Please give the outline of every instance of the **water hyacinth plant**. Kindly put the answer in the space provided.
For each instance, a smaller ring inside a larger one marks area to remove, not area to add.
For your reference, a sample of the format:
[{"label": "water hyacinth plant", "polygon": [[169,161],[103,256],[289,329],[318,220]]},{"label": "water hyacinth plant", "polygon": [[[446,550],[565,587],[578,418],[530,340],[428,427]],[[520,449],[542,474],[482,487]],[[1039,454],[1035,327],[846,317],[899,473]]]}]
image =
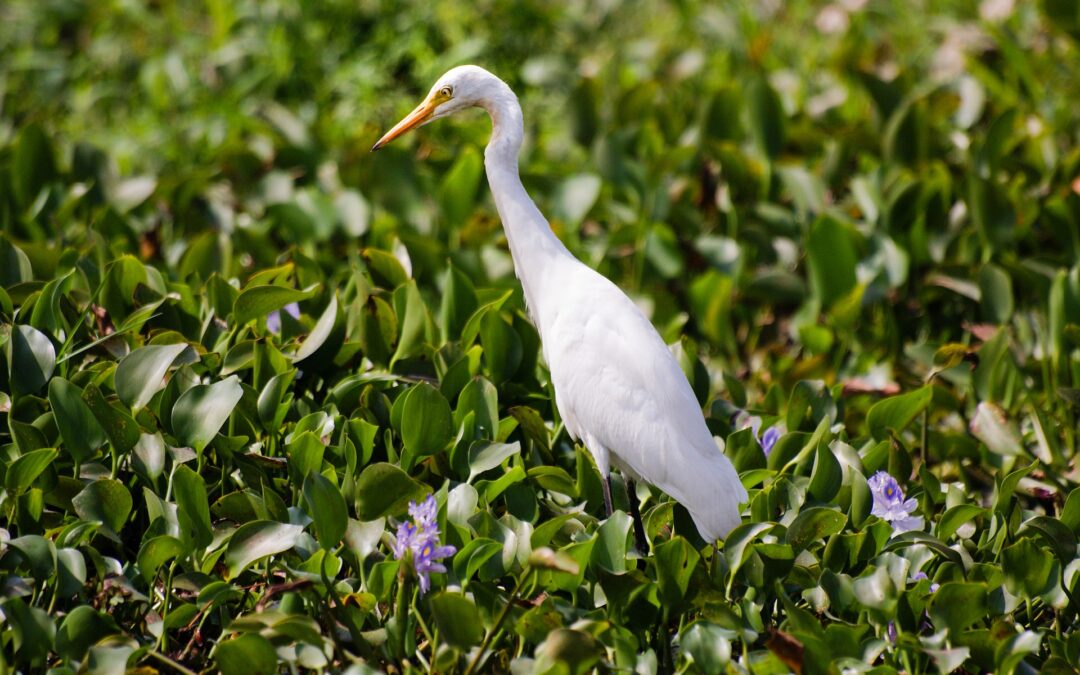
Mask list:
[{"label": "water hyacinth plant", "polygon": [[455,546],[445,546],[440,544],[440,534],[437,524],[437,505],[434,495],[430,495],[420,503],[410,502],[409,511],[412,521],[406,521],[398,525],[392,549],[397,560],[410,560],[414,571],[418,578],[421,596],[430,589],[430,573],[446,573],[446,567],[438,561],[456,554]]},{"label": "water hyacinth plant", "polygon": [[911,515],[918,506],[917,501],[913,498],[905,500],[903,492],[896,480],[891,475],[884,471],[877,471],[867,482],[873,497],[872,514],[890,523],[895,534],[913,530],[922,530],[924,523],[923,517]]}]

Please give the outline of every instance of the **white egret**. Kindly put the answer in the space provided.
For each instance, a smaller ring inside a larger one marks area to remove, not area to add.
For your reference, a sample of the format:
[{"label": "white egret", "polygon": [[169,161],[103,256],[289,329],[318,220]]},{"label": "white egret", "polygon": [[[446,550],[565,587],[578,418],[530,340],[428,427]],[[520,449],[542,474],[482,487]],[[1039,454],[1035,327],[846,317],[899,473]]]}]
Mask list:
[{"label": "white egret", "polygon": [[[732,464],[719,449],[707,427],[699,405],[686,378],[664,341],[638,307],[612,282],[574,257],[556,236],[524,188],[518,174],[518,157],[524,134],[522,112],[515,93],[503,81],[478,66],[453,67],[437,81],[423,102],[374,144],[373,151],[414,128],[469,107],[480,107],[489,114],[494,129],[485,151],[486,171],[531,319],[537,327],[555,391],[556,404],[570,436],[586,445],[604,479],[605,505],[611,515],[610,468],[614,466],[630,479],[642,479],[664,491],[688,509],[701,535],[711,542],[728,534],[740,521],[740,506],[748,497]],[[634,513],[641,546],[640,515]],[[637,511],[631,488],[632,511]]]}]

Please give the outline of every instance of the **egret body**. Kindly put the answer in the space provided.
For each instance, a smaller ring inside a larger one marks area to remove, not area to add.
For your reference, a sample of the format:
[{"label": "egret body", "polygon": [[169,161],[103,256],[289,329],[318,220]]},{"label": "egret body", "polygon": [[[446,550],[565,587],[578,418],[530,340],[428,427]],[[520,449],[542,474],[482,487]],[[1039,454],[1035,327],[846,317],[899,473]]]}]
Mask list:
[{"label": "egret body", "polygon": [[740,506],[748,497],[734,468],[715,443],[688,382],[666,344],[638,307],[612,282],[574,257],[556,236],[524,188],[518,175],[518,157],[523,138],[522,112],[514,92],[502,80],[476,65],[452,68],[437,81],[423,102],[376,143],[373,151],[411,129],[469,107],[482,107],[492,119],[493,131],[485,152],[486,172],[532,321],[537,327],[555,391],[556,405],[571,436],[586,445],[604,478],[606,506],[611,510],[609,474],[613,466],[632,479],[641,479],[660,488],[688,509],[701,535],[711,541],[726,536],[740,521]]}]

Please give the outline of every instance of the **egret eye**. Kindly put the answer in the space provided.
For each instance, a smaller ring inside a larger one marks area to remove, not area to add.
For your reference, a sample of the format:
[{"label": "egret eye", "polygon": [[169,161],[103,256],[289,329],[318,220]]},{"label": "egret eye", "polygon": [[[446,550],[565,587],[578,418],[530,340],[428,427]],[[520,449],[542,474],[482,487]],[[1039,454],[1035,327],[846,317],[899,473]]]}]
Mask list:
[{"label": "egret eye", "polygon": [[450,86],[443,86],[439,91],[440,96],[447,98],[451,98],[453,93],[453,88]]}]

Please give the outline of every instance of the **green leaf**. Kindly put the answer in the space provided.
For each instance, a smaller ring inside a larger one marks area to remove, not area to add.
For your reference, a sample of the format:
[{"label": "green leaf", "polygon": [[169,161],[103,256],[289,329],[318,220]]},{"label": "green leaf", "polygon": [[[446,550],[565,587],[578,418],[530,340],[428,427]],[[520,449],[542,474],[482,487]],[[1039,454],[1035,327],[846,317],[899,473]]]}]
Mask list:
[{"label": "green leaf", "polygon": [[621,574],[627,571],[627,542],[632,523],[631,517],[622,511],[617,510],[597,529],[597,539],[592,551],[591,562],[606,571],[616,574]]},{"label": "green leaf", "polygon": [[318,290],[318,286],[312,286],[302,291],[278,285],[261,285],[249,286],[238,294],[232,307],[233,321],[237,326],[242,326],[253,320],[265,317],[272,311],[279,310],[292,303],[298,303],[314,296]]},{"label": "green leaf", "polygon": [[19,552],[28,565],[35,580],[44,581],[54,574],[57,564],[57,551],[53,542],[39,535],[25,535],[5,542],[7,546]]},{"label": "green leaf", "polygon": [[165,376],[169,368],[179,355],[188,347],[185,343],[159,346],[155,345],[145,346],[132,351],[118,363],[115,373],[115,384],[117,394],[121,401],[136,411],[145,406],[156,393],[165,387]]},{"label": "green leaf", "polygon": [[171,418],[173,429],[179,441],[191,446],[199,453],[213,439],[224,424],[243,395],[243,390],[236,375],[210,385],[197,385],[184,392],[173,406]]},{"label": "green leaf", "polygon": [[52,144],[40,126],[34,122],[24,127],[15,142],[11,160],[11,186],[18,202],[23,208],[27,208],[43,188],[58,178],[59,172]]},{"label": "green leaf", "polygon": [[785,115],[779,97],[764,77],[752,77],[745,97],[748,107],[748,119],[754,140],[760,151],[769,158],[777,158],[782,151],[785,141]]},{"label": "green leaf", "polygon": [[559,184],[555,191],[553,204],[555,217],[561,220],[570,228],[577,228],[588,214],[599,198],[603,182],[599,175],[588,173],[572,175],[568,177]]},{"label": "green leaf", "polygon": [[490,311],[481,319],[480,332],[484,362],[493,382],[500,384],[510,379],[516,372],[521,364],[523,353],[521,338],[511,325],[498,312]]},{"label": "green leaf", "polygon": [[474,208],[483,170],[483,161],[474,146],[467,146],[458,156],[449,171],[445,174],[437,194],[441,214],[445,217],[448,224],[453,227],[462,224]]},{"label": "green leaf", "polygon": [[5,629],[9,628],[12,639],[12,649],[19,658],[27,662],[43,661],[53,649],[56,627],[50,614],[37,607],[28,607],[21,597],[6,599],[2,606],[5,617]]},{"label": "green leaf", "polygon": [[951,636],[956,636],[973,624],[987,617],[988,611],[986,585],[979,583],[948,582],[941,585],[939,589],[933,594],[928,611],[937,630],[948,629]]},{"label": "green leaf", "polygon": [[459,649],[466,650],[475,645],[479,644],[483,637],[483,623],[476,605],[462,594],[445,591],[433,595],[430,600],[431,610],[442,638],[451,645]]},{"label": "green leaf", "polygon": [[890,433],[898,435],[918,416],[926,409],[930,402],[933,394],[932,385],[927,385],[917,390],[882,400],[872,406],[867,415],[867,423],[872,436],[876,440],[887,440]]},{"label": "green leaf", "polygon": [[390,364],[393,364],[402,359],[409,358],[421,352],[424,346],[424,330],[427,320],[427,309],[414,280],[408,280],[405,284],[399,287],[394,294],[394,308],[400,322],[400,328],[397,345]]},{"label": "green leaf", "polygon": [[429,384],[423,382],[414,386],[406,393],[401,414],[401,437],[406,450],[415,458],[425,457],[436,453],[444,448],[450,441],[453,435],[452,418],[449,404],[440,392]]},{"label": "green leaf", "polygon": [[4,482],[6,488],[16,494],[20,494],[27,490],[37,478],[56,458],[59,454],[57,450],[49,448],[43,448],[26,453],[18,457],[7,467]]},{"label": "green leaf", "polygon": [[214,658],[218,669],[222,675],[272,675],[278,672],[278,656],[271,642],[258,633],[246,633],[236,638],[220,641],[214,649]]},{"label": "green leaf", "polygon": [[225,555],[225,561],[228,568],[228,578],[235,578],[255,561],[290,550],[300,542],[303,535],[303,526],[288,524],[265,520],[260,520],[244,524],[234,532],[228,543]]},{"label": "green leaf", "polygon": [[106,435],[89,407],[82,398],[83,390],[64,378],[56,377],[49,382],[48,399],[65,449],[79,464],[92,457],[96,450],[104,444]]},{"label": "green leaf", "polygon": [[807,256],[812,291],[822,307],[827,307],[850,293],[856,287],[856,267],[857,257],[851,228],[830,216],[822,215],[812,225],[806,244]]},{"label": "green leaf", "polygon": [[679,535],[653,548],[656,562],[657,583],[665,614],[671,617],[687,598],[693,573],[700,559],[700,555],[686,539]]},{"label": "green leaf", "polygon": [[824,541],[827,537],[842,531],[847,521],[847,516],[840,512],[826,507],[812,507],[801,511],[788,528],[786,535],[786,540],[796,552],[804,550],[813,542]]},{"label": "green leaf", "polygon": [[1030,538],[1022,537],[1014,544],[1003,549],[1001,553],[1003,570],[1005,575],[1005,587],[1012,594],[1022,598],[1031,599],[1047,591],[1054,581],[1053,572],[1054,561],[1051,555]]},{"label": "green leaf", "polygon": [[98,611],[87,605],[81,605],[74,608],[64,619],[56,635],[56,651],[65,657],[75,660],[81,660],[86,654],[89,648],[107,636],[122,632],[113,617],[108,614]]},{"label": "green leaf", "polygon": [[292,369],[285,372],[276,374],[266,383],[258,397],[257,408],[259,419],[267,431],[274,431],[281,425],[288,410],[288,405],[292,399],[288,392],[297,374],[297,370]]},{"label": "green leaf", "polygon": [[141,576],[148,584],[152,584],[161,566],[166,562],[187,552],[186,548],[180,540],[170,535],[160,535],[145,542],[140,549],[137,556],[137,562]]},{"label": "green leaf", "polygon": [[493,557],[502,553],[503,549],[503,543],[485,537],[477,537],[471,541],[453,557],[453,567],[455,575],[465,584]]},{"label": "green leaf", "polygon": [[93,415],[109,440],[118,451],[125,453],[129,452],[137,443],[141,434],[140,428],[133,418],[125,412],[115,407],[108,402],[96,384],[91,383],[86,386],[82,393],[82,399]]},{"label": "green leaf", "polygon": [[991,323],[1002,324],[1007,323],[1011,317],[1014,310],[1014,302],[1011,277],[1001,268],[992,264],[986,264],[980,270],[978,280],[981,296],[980,306],[983,318]]},{"label": "green leaf", "polygon": [[591,670],[603,656],[603,648],[591,634],[579,630],[566,628],[559,628],[550,632],[544,642],[536,647],[537,672],[558,672],[573,675],[583,675]]},{"label": "green leaf", "polygon": [[816,451],[816,456],[808,491],[817,499],[823,502],[829,502],[835,497],[841,486],[843,477],[843,472],[840,465],[828,443],[823,441],[818,443]]},{"label": "green leaf", "polygon": [[935,530],[936,537],[946,543],[962,524],[973,521],[978,517],[986,514],[986,509],[975,505],[967,504],[960,504],[949,509],[943,514]]},{"label": "green leaf", "polygon": [[376,463],[364,468],[356,482],[356,507],[357,517],[364,522],[388,516],[399,516],[406,512],[409,502],[422,500],[432,491],[428,486],[414,480],[398,467],[387,463]]},{"label": "green leaf", "polygon": [[1075,534],[1080,538],[1080,487],[1071,490],[1059,515],[1059,520],[1071,530]]},{"label": "green leaf", "polygon": [[114,479],[100,479],[88,485],[72,499],[72,503],[77,514],[84,520],[102,522],[111,532],[119,534],[132,510],[133,501],[130,493],[123,483]]},{"label": "green leaf", "polygon": [[332,549],[337,545],[345,534],[348,523],[348,512],[345,500],[337,486],[320,473],[313,471],[308,474],[303,483],[303,494],[308,513],[312,518],[315,531],[320,545],[325,549]]},{"label": "green leaf", "polygon": [[439,324],[444,340],[453,341],[457,339],[469,318],[476,310],[478,306],[478,300],[476,292],[470,279],[451,263],[447,268],[444,287],[439,312]]},{"label": "green leaf", "polygon": [[1058,560],[1063,565],[1067,565],[1075,558],[1077,550],[1077,536],[1061,520],[1045,516],[1036,516],[1024,522],[1017,534],[1022,535],[1032,531],[1042,536],[1045,541],[1051,545]]},{"label": "green leaf", "polygon": [[213,539],[213,531],[210,517],[209,504],[205,482],[201,476],[185,465],[179,465],[173,474],[173,485],[181,531],[195,543],[196,547],[202,549],[207,547]]},{"label": "green leaf", "polygon": [[731,644],[727,637],[730,633],[721,627],[706,621],[697,621],[681,633],[679,640],[681,648],[699,669],[704,673],[718,673],[725,672],[731,658]]},{"label": "green leaf", "polygon": [[483,438],[493,439],[497,435],[499,426],[497,389],[490,381],[482,377],[476,377],[469,381],[460,392],[456,408],[453,417],[453,424],[454,428],[460,429],[465,418],[470,412],[474,414],[475,425],[477,434]]},{"label": "green leaf", "polygon": [[28,325],[17,325],[12,328],[7,346],[10,383],[15,393],[24,394],[33,394],[42,389],[52,376],[55,367],[56,355],[53,344],[45,334]]},{"label": "green leaf", "polygon": [[476,442],[469,448],[469,477],[467,482],[471,483],[476,476],[501,465],[503,461],[512,456],[521,452],[520,443],[486,443]]},{"label": "green leaf", "polygon": [[332,360],[339,350],[344,339],[343,319],[339,306],[337,295],[333,293],[327,306],[316,323],[310,334],[306,337],[293,358],[295,363],[309,370],[312,366],[321,367]]}]

